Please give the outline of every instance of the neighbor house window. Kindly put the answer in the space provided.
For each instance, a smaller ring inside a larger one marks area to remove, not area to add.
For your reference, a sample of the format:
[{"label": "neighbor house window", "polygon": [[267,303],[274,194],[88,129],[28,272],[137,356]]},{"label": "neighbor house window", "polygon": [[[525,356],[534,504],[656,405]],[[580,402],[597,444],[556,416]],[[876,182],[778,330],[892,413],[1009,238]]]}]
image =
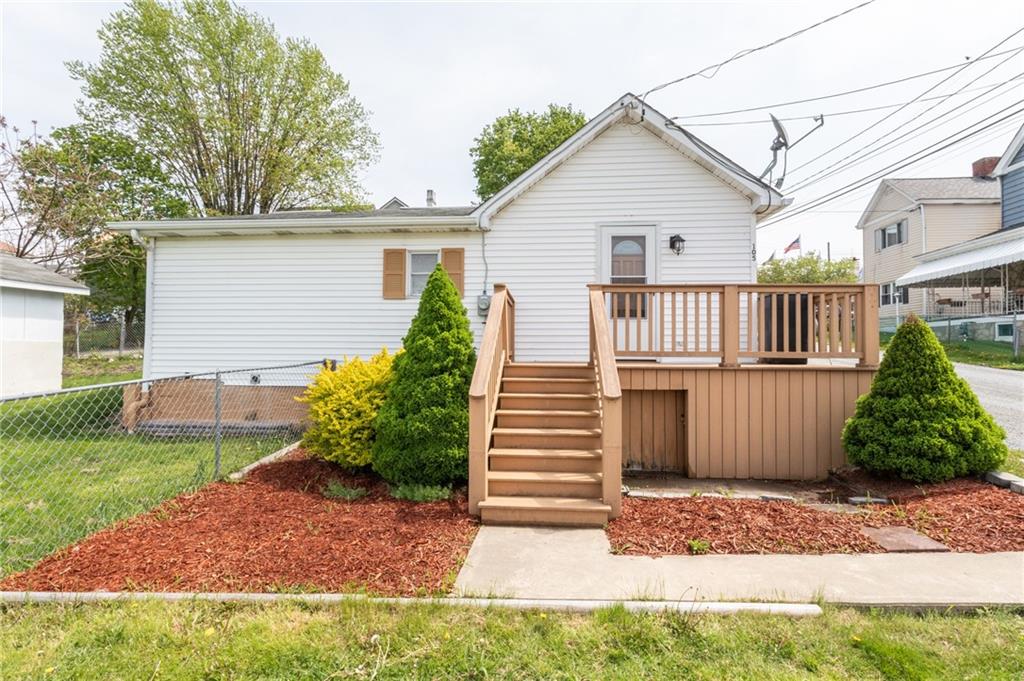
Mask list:
[{"label": "neighbor house window", "polygon": [[439,253],[436,251],[428,252],[410,252],[409,257],[409,295],[413,297],[418,297],[425,288],[427,280],[439,262]]},{"label": "neighbor house window", "polygon": [[879,291],[880,297],[880,305],[890,305],[899,303],[904,305],[909,303],[909,290],[907,287],[897,286],[893,283],[881,284]]},{"label": "neighbor house window", "polygon": [[908,236],[908,224],[907,220],[902,220],[894,224],[875,230],[875,248],[876,252],[899,244],[906,243]]},{"label": "neighbor house window", "polygon": [[996,337],[1001,339],[1006,338],[1013,339],[1013,323],[1000,323],[996,325]]}]

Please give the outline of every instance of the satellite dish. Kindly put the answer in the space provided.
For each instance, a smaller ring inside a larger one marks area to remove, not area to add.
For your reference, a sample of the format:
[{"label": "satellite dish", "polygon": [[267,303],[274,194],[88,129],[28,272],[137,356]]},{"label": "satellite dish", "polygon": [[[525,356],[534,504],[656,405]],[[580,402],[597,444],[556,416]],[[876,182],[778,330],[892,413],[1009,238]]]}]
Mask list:
[{"label": "satellite dish", "polygon": [[[778,161],[778,152],[782,150],[787,151],[784,160],[788,160],[788,151],[816,130],[824,126],[824,119],[823,115],[814,116],[813,119],[817,125],[795,141],[791,143],[787,132],[781,122],[772,114],[768,114],[776,132],[776,136],[770,147],[773,155],[772,160],[759,177],[761,179],[768,175],[775,167]],[[785,162],[782,174],[775,183],[776,188],[781,188],[785,178]]]},{"label": "satellite dish", "polygon": [[776,137],[772,145],[772,150],[778,150],[789,147],[789,140],[787,132],[782,124],[773,114],[769,114],[772,123],[776,131]]}]

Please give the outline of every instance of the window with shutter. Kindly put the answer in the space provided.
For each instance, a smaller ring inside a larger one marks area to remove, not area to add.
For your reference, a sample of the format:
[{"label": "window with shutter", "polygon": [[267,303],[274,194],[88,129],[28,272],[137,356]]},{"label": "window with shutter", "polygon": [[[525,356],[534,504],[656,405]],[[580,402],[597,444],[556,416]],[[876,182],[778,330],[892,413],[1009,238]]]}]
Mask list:
[{"label": "window with shutter", "polygon": [[419,252],[411,252],[409,256],[409,295],[412,297],[418,297],[425,288],[428,278],[435,268],[439,261],[439,255],[437,251],[423,251]]}]

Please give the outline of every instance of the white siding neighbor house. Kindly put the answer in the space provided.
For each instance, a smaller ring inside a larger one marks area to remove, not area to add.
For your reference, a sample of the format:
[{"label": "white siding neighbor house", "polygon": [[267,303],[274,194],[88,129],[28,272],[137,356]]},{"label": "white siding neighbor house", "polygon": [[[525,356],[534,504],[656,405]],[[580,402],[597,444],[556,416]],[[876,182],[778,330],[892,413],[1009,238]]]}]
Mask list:
[{"label": "white siding neighbor house", "polygon": [[87,287],[38,265],[6,253],[0,253],[0,397],[59,389],[61,384],[63,337],[63,300],[65,294],[88,295],[89,291]]},{"label": "white siding neighbor house", "polygon": [[493,284],[506,282],[517,299],[516,356],[523,360],[586,360],[588,341],[588,284],[598,282],[643,283],[754,282],[756,275],[756,224],[786,205],[782,195],[632,95],[624,95],[501,192],[478,206],[409,208],[398,200],[368,212],[290,211],[254,216],[116,223],[111,228],[131,234],[148,248],[145,377],[373,353],[400,345],[427,274],[441,261],[462,292],[479,342]]}]

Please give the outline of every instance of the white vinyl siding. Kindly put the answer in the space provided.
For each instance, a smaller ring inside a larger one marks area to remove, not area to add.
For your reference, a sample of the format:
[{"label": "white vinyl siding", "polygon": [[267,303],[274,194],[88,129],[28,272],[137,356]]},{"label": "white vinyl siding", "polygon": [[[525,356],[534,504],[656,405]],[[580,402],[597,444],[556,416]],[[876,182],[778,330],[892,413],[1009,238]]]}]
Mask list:
[{"label": "white vinyl siding", "polygon": [[[600,281],[599,236],[602,227],[620,224],[627,228],[653,224],[655,237],[649,246],[655,253],[655,271],[646,273],[649,281],[671,283],[750,282],[757,276],[752,256],[754,225],[750,200],[643,128],[625,122],[613,126],[494,217],[491,232],[487,234],[487,251],[492,281],[507,283],[516,299],[516,357],[526,360],[584,361],[588,344],[588,283]],[[677,257],[668,247],[669,236],[678,233],[686,239],[685,252]]]},{"label": "white vinyl siding", "polygon": [[478,338],[482,326],[476,312],[475,296],[481,291],[483,270],[477,233],[441,233],[433,234],[388,234],[156,239],[151,330],[147,343],[147,378],[190,372],[247,367],[358,355],[368,357],[382,348],[397,349],[417,308],[419,299],[389,300],[382,299],[381,278],[384,248],[405,248],[415,252],[438,251],[443,247],[465,247],[467,305],[472,327]]},{"label": "white vinyl siding", "polygon": [[[586,361],[588,341],[588,288],[602,276],[598,258],[601,229],[618,225],[648,227],[653,235],[646,247],[653,253],[652,268],[644,273],[650,282],[683,283],[751,282],[757,271],[752,255],[756,229],[750,200],[642,127],[625,123],[614,125],[497,214],[485,236],[489,269],[487,288],[506,282],[516,300],[516,359]],[[479,343],[483,322],[476,312],[476,298],[485,286],[480,233],[394,234],[156,239],[146,374],[151,376],[377,353],[382,345],[396,350],[418,305],[414,294],[401,301],[382,299],[383,248],[406,248],[411,254],[453,247],[465,249],[465,298],[474,333]],[[677,256],[668,247],[669,238],[676,233],[686,239],[685,253]]]},{"label": "white vinyl siding", "polygon": [[17,288],[0,287],[0,396],[60,389],[61,383],[63,336],[63,294]]}]

